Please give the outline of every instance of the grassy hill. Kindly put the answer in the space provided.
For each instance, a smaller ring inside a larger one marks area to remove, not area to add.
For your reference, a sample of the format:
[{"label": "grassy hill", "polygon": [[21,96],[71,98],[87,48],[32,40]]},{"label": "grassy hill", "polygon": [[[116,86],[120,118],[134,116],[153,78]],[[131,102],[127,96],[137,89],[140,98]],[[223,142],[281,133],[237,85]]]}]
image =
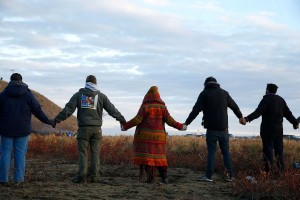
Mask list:
[{"label": "grassy hill", "polygon": [[[77,120],[75,116],[71,116],[66,120],[57,125],[55,129],[54,129],[49,125],[43,123],[39,121],[36,117],[32,116],[32,132],[35,133],[54,133],[52,132],[58,133],[62,133],[67,131],[71,131],[73,132],[77,131]],[[33,90],[31,90],[34,95],[37,99],[41,105],[44,112],[50,119],[54,118],[62,109],[53,102],[41,94]],[[4,90],[8,83],[6,81],[0,80],[0,93]]]}]

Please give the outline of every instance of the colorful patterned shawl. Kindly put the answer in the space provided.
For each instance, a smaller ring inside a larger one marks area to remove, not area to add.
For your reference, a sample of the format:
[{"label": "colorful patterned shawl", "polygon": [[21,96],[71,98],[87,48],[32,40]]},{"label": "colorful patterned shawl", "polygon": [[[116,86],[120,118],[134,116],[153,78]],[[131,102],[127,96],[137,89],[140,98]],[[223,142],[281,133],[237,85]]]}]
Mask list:
[{"label": "colorful patterned shawl", "polygon": [[149,90],[145,96],[142,104],[136,116],[132,119],[123,125],[126,130],[137,125],[134,137],[133,145],[133,149],[134,153],[133,162],[138,165],[161,166],[167,166],[166,151],[166,138],[165,123],[179,130],[182,129],[183,125],[172,118],[169,113],[165,104],[160,97],[157,86],[152,86]]}]

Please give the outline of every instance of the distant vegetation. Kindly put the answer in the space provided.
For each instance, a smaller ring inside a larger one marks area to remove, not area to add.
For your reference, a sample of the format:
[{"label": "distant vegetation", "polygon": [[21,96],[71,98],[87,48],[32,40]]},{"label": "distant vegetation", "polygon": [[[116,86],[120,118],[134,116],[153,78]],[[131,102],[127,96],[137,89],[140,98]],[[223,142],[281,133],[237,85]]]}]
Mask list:
[{"label": "distant vegetation", "polygon": [[[76,117],[72,116],[66,120],[59,124],[58,124],[56,128],[54,129],[49,125],[43,123],[33,116],[32,121],[32,128],[33,126],[32,132],[35,133],[42,133],[47,134],[56,132],[57,133],[63,133],[69,131],[75,132],[77,129],[77,121]],[[61,110],[62,109],[50,100],[41,94],[35,91],[30,89],[30,85],[29,84],[29,88],[35,96],[41,105],[43,110],[48,117],[50,118],[54,118]],[[0,80],[0,93],[4,90],[8,83],[6,81]]]}]

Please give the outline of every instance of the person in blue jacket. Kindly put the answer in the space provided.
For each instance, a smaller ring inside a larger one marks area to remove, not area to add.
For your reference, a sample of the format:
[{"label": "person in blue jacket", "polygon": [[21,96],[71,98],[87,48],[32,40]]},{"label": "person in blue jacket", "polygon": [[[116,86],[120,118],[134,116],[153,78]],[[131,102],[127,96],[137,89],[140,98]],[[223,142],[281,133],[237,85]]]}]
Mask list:
[{"label": "person in blue jacket", "polygon": [[25,173],[25,169],[26,155],[29,138],[31,131],[31,120],[32,114],[44,123],[51,125],[55,127],[54,120],[50,120],[43,112],[39,103],[31,92],[26,84],[22,82],[22,77],[19,73],[15,73],[10,76],[10,81],[4,91],[0,93],[0,129],[2,152],[0,160],[0,185],[9,185],[9,174],[12,155],[12,150],[14,153],[14,183],[18,185],[23,185]]}]

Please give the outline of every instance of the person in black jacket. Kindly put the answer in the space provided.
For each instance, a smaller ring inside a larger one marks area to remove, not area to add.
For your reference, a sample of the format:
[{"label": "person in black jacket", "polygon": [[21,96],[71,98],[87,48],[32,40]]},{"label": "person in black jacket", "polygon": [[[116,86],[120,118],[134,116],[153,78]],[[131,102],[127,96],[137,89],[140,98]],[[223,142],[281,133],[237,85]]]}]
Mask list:
[{"label": "person in black jacket", "polygon": [[263,156],[265,163],[264,171],[268,174],[273,167],[273,148],[277,159],[277,165],[278,169],[282,172],[284,171],[283,150],[283,116],[293,125],[294,129],[298,129],[299,123],[290,110],[287,105],[283,98],[276,94],[278,86],[274,84],[268,83],[266,89],[266,93],[263,97],[255,111],[253,112],[242,120],[242,124],[246,125],[246,122],[250,122],[259,117],[262,116],[262,120],[260,128],[260,135],[262,140],[263,148]]},{"label": "person in black jacket", "polygon": [[14,153],[14,182],[21,185],[24,182],[25,170],[26,155],[29,137],[31,130],[31,118],[32,114],[44,123],[51,125],[55,127],[54,120],[50,120],[43,112],[39,103],[31,92],[26,84],[22,82],[22,75],[15,73],[11,75],[9,84],[0,95],[0,130],[2,151],[2,155],[0,161],[0,185],[8,185],[9,181],[9,175],[11,160],[12,149]]},{"label": "person in black jacket", "polygon": [[207,152],[208,150],[207,163],[206,174],[198,179],[200,181],[207,181],[211,182],[213,181],[212,177],[214,169],[214,165],[217,142],[219,143],[223,157],[224,164],[227,171],[226,181],[233,181],[233,172],[229,147],[228,119],[228,114],[227,112],[228,106],[240,120],[240,123],[243,118],[243,116],[238,106],[235,102],[231,97],[228,92],[222,89],[217,81],[214,77],[208,77],[205,81],[204,85],[205,87],[203,91],[200,94],[191,112],[185,122],[186,125],[189,125],[198,115],[203,110],[203,126],[207,129],[206,134]]}]

